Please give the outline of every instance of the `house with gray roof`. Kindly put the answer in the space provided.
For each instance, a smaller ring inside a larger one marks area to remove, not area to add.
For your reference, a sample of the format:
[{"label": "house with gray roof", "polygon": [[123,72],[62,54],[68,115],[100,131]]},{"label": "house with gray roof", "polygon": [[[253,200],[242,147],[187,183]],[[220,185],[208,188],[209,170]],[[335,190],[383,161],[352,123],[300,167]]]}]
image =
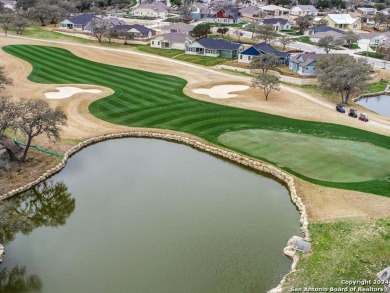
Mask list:
[{"label": "house with gray roof", "polygon": [[179,23],[171,23],[170,25],[164,26],[161,29],[161,33],[164,34],[181,32],[182,33],[190,34],[194,28],[194,26],[181,22],[177,22]]},{"label": "house with gray roof", "polygon": [[155,3],[147,4],[140,4],[134,8],[131,12],[132,15],[136,17],[142,17],[159,18],[163,18],[168,16],[168,8],[164,3],[160,2],[153,2]]},{"label": "house with gray roof", "polygon": [[85,27],[92,19],[96,18],[96,15],[92,14],[79,14],[79,15],[66,19],[59,24],[60,29],[64,29],[79,30],[84,31]]},{"label": "house with gray roof", "polygon": [[270,45],[264,42],[261,42],[250,47],[239,54],[238,61],[242,63],[250,63],[253,59],[265,54],[272,54],[278,57],[279,57],[280,63],[283,64],[287,64],[290,56],[291,55],[287,52],[283,52],[278,50],[274,48]]},{"label": "house with gray roof", "polygon": [[[110,28],[118,26],[126,25],[128,24],[124,21],[117,18],[112,17],[110,18],[94,18],[98,20],[94,24],[98,27],[102,27],[104,26]],[[90,20],[85,26],[84,29],[85,32],[89,32],[92,33],[93,31],[92,25]]]},{"label": "house with gray roof", "polygon": [[128,38],[131,39],[149,39],[156,35],[156,31],[142,25],[136,24],[132,25],[120,25],[114,26],[114,29],[119,32],[126,32]]},{"label": "house with gray roof", "polygon": [[324,25],[320,25],[318,26],[312,27],[305,30],[304,33],[305,36],[310,36],[316,33],[321,32],[325,32],[334,31],[340,33],[345,34],[345,31],[332,27]]},{"label": "house with gray roof", "polygon": [[191,9],[190,7],[191,11],[190,14],[193,19],[201,19],[206,18],[209,12],[209,8],[208,5],[201,3],[194,3],[193,5],[192,3]]},{"label": "house with gray roof", "polygon": [[312,43],[316,43],[322,38],[329,36],[331,36],[336,39],[342,39],[345,35],[344,33],[340,33],[335,31],[328,31],[326,32],[319,32],[312,34],[309,38]]},{"label": "house with gray roof", "polygon": [[290,10],[290,15],[303,16],[309,15],[312,16],[317,16],[319,11],[312,5],[299,5],[292,7]]},{"label": "house with gray roof", "polygon": [[371,32],[369,33],[359,33],[358,36],[358,42],[357,42],[360,48],[364,50],[369,50],[369,47],[376,46],[378,46],[385,42],[386,40],[390,40],[390,32]]},{"label": "house with gray roof", "polygon": [[204,39],[199,39],[188,45],[187,45],[185,53],[192,55],[197,55],[213,57],[236,58],[238,54],[242,52],[244,48],[242,44],[234,43],[221,39],[202,38]]},{"label": "house with gray roof", "polygon": [[275,31],[289,30],[291,29],[291,25],[287,19],[283,18],[267,18],[269,19],[265,19],[260,22],[260,25],[272,25],[275,29]]},{"label": "house with gray roof", "polygon": [[17,4],[16,0],[0,0],[1,3],[3,3],[4,7],[9,9],[11,10],[15,10],[16,8],[16,2]]},{"label": "house with gray roof", "polygon": [[243,19],[245,20],[254,21],[252,20],[259,18],[260,8],[256,6],[249,6],[247,7],[246,7],[239,9],[239,11]]},{"label": "house with gray roof", "polygon": [[306,53],[304,54],[298,54],[291,57],[289,61],[289,68],[300,75],[307,76],[311,76],[315,75],[316,65],[316,61],[317,63],[318,59],[327,54],[312,54]]},{"label": "house with gray roof", "polygon": [[169,33],[160,35],[151,40],[151,44],[150,42],[151,47],[156,48],[167,49],[171,49],[186,50],[186,46],[192,43],[194,41],[193,40],[188,34],[180,32],[175,32],[173,33]]}]

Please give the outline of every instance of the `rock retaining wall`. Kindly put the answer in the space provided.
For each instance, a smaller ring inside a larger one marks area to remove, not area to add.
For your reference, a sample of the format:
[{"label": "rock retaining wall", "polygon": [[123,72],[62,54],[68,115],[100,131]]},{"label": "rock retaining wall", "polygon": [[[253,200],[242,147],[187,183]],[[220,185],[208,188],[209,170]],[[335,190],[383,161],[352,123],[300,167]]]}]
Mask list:
[{"label": "rock retaining wall", "polygon": [[[308,221],[306,208],[301,199],[297,194],[293,177],[284,171],[274,166],[229,150],[180,134],[172,134],[168,132],[146,131],[133,131],[125,132],[103,135],[88,139],[72,147],[65,152],[63,160],[58,165],[42,174],[40,177],[22,187],[13,190],[0,196],[0,201],[16,195],[29,189],[52,176],[65,167],[67,161],[71,156],[89,145],[106,140],[113,139],[131,137],[153,138],[182,143],[193,147],[197,149],[235,162],[260,172],[268,174],[276,178],[285,183],[289,190],[291,200],[297,208],[300,214],[300,224],[303,237],[306,241],[310,241],[310,235],[308,229]],[[290,273],[295,270],[298,261],[298,257],[296,254],[293,258],[293,262]],[[279,286],[268,292],[281,292],[281,287],[285,280],[287,275],[286,275],[281,282]]]},{"label": "rock retaining wall", "polygon": [[381,92],[371,93],[362,94],[357,97],[353,99],[353,102],[356,102],[363,98],[372,97],[382,95],[389,95],[390,93],[390,88],[386,88],[386,90]]}]

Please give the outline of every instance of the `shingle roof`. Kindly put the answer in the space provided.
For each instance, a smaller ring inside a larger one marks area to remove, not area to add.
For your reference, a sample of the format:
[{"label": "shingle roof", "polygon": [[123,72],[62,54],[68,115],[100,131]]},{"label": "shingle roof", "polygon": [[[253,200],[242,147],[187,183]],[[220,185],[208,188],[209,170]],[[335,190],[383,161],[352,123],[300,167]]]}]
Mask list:
[{"label": "shingle roof", "polygon": [[239,10],[235,8],[225,7],[220,9],[218,9],[214,14],[207,16],[210,18],[216,18],[216,14],[221,10],[223,9],[228,15],[228,18],[237,18],[241,15],[240,14]]},{"label": "shingle roof", "polygon": [[157,38],[161,38],[161,37],[169,42],[174,43],[184,43],[188,40],[189,42],[191,39],[186,33],[182,33],[179,32],[175,33],[170,33],[161,35]]},{"label": "shingle roof", "polygon": [[143,34],[147,34],[151,31],[153,31],[153,30],[142,25],[136,24],[132,25],[114,25],[115,29],[120,30],[124,30],[128,31],[132,29],[136,29],[138,31]]},{"label": "shingle roof", "polygon": [[209,9],[207,5],[202,3],[194,3],[193,6],[195,6],[199,9],[201,14],[205,14],[207,13]]},{"label": "shingle roof", "polygon": [[144,9],[150,9],[156,12],[167,12],[168,10],[167,6],[163,3],[159,2],[155,2],[151,4],[140,4],[133,9],[133,10]]},{"label": "shingle roof", "polygon": [[246,7],[239,9],[239,12],[242,14],[258,14],[260,10],[258,7],[254,6],[249,6],[247,7]]},{"label": "shingle roof", "polygon": [[[300,66],[304,67],[318,60],[318,59],[326,54],[311,54],[305,53],[307,54],[299,54],[292,57],[291,57],[289,62],[295,63],[300,65]],[[302,60],[302,61],[300,60],[301,58]]]},{"label": "shingle roof", "polygon": [[210,49],[216,49],[231,50],[235,50],[239,49],[242,45],[238,43],[232,43],[222,39],[215,39],[207,38],[203,38],[196,41],[204,47]]},{"label": "shingle roof", "polygon": [[89,21],[97,17],[93,14],[82,14],[75,16],[68,19],[68,20],[74,24],[82,25],[86,25]]},{"label": "shingle roof", "polygon": [[336,28],[331,27],[324,25],[319,25],[321,26],[316,26],[312,28],[308,29],[314,32],[315,33],[320,32],[335,31],[340,33],[344,33],[345,32],[341,30]]},{"label": "shingle roof", "polygon": [[315,33],[309,37],[311,38],[320,39],[324,37],[331,36],[337,39],[339,38],[343,38],[344,37],[344,33],[342,33],[334,31],[328,31],[324,32],[319,32]]},{"label": "shingle roof", "polygon": [[353,18],[348,14],[328,14],[328,17],[332,19],[336,24],[352,24],[357,21],[357,18]]},{"label": "shingle roof", "polygon": [[165,26],[160,29],[164,30],[176,30],[184,32],[190,32],[195,28],[192,25],[180,22],[176,23],[172,23],[169,25]]},{"label": "shingle roof", "polygon": [[268,44],[264,42],[260,43],[253,45],[254,48],[260,52],[264,53],[273,54],[281,58],[286,58],[289,53],[285,52],[279,51]]},{"label": "shingle roof", "polygon": [[268,24],[277,25],[275,24],[279,23],[283,25],[284,25],[289,22],[288,21],[288,20],[283,18],[271,18],[267,19],[265,19],[262,21],[264,24]]},{"label": "shingle roof", "polygon": [[318,12],[318,10],[314,7],[316,6],[310,5],[298,5],[295,7],[299,7],[302,11],[307,11],[307,10],[314,13]]},{"label": "shingle roof", "polygon": [[277,10],[282,11],[286,11],[286,12],[290,10],[286,8],[274,5],[267,5],[265,6],[260,7],[261,10],[268,11],[275,11]]}]

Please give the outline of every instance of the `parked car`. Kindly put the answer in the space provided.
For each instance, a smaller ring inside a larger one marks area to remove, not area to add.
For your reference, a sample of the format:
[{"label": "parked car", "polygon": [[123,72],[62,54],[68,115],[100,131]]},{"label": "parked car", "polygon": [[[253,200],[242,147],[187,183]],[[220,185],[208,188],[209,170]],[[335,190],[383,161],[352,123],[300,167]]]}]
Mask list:
[{"label": "parked car", "polygon": [[358,119],[365,122],[368,122],[368,115],[365,113],[361,113]]},{"label": "parked car", "polygon": [[355,118],[359,117],[358,116],[357,111],[356,109],[350,109],[349,114],[348,112],[348,116]]},{"label": "parked car", "polygon": [[345,113],[345,106],[344,105],[339,103],[340,104],[336,104],[336,110],[341,113]]}]

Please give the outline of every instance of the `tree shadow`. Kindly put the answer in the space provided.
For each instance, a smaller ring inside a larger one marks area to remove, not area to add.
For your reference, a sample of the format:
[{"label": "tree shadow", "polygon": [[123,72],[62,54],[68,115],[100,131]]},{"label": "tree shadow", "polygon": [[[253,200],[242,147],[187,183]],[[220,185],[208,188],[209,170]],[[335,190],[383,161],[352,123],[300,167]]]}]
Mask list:
[{"label": "tree shadow", "polygon": [[40,292],[42,287],[42,283],[38,276],[34,275],[26,276],[26,267],[16,266],[12,268],[4,268],[0,270],[0,293],[15,293]]}]

